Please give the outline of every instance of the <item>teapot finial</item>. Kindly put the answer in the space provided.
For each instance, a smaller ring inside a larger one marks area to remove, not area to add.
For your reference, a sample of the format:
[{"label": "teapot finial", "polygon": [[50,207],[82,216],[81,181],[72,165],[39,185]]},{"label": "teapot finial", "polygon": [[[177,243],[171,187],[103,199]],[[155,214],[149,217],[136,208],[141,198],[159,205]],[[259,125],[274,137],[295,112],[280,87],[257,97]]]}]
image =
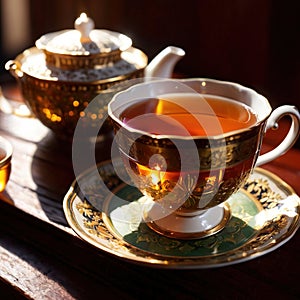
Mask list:
[{"label": "teapot finial", "polygon": [[91,42],[91,40],[89,36],[91,31],[93,30],[95,26],[94,21],[90,18],[88,17],[86,13],[81,13],[80,15],[75,21],[74,25],[75,29],[79,31],[81,35],[80,41],[83,43]]}]

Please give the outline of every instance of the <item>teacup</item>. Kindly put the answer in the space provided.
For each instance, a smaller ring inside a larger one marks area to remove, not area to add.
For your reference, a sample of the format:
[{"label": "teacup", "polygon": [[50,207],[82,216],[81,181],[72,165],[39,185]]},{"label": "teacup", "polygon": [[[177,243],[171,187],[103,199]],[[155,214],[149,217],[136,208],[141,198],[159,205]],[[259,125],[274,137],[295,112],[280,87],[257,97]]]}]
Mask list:
[{"label": "teacup", "polygon": [[[235,83],[199,78],[194,79],[176,80],[165,79],[150,81],[136,85],[115,95],[107,108],[115,131],[115,141],[120,152],[126,169],[130,177],[139,190],[148,198],[153,200],[151,206],[145,206],[144,219],[150,227],[159,233],[167,236],[185,239],[198,238],[216,233],[222,229],[230,218],[230,209],[225,203],[231,195],[239,190],[255,167],[271,161],[283,154],[292,147],[299,134],[300,113],[294,106],[284,105],[273,111],[267,99],[253,90]],[[268,129],[276,127],[279,119],[286,115],[291,116],[291,126],[289,132],[280,145],[268,153],[260,154],[263,137]]]},{"label": "teacup", "polygon": [[12,147],[10,143],[5,139],[2,137],[0,137],[0,192],[2,192],[5,188],[10,176],[11,170],[11,169]]}]

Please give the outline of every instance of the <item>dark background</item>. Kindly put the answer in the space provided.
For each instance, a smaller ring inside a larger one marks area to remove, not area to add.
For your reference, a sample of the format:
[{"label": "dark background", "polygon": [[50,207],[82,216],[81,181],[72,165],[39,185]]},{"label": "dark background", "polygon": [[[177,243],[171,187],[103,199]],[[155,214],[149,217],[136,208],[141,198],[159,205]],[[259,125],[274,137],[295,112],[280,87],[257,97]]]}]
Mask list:
[{"label": "dark background", "polygon": [[[186,52],[186,56],[176,65],[176,72],[186,77],[207,77],[238,82],[253,88],[267,97],[274,107],[285,103],[298,105],[300,97],[300,48],[299,44],[300,34],[300,1],[242,0],[138,0],[101,0],[97,1],[53,0],[30,0],[31,41],[18,52],[34,45],[35,40],[46,33],[73,27],[73,22],[83,11],[93,18],[97,28],[105,28],[121,32],[132,38],[134,46],[144,51],[151,59],[166,46],[171,45],[182,47]],[[14,80],[4,68],[5,61],[12,58],[19,53],[4,53],[1,46],[1,83]]]}]

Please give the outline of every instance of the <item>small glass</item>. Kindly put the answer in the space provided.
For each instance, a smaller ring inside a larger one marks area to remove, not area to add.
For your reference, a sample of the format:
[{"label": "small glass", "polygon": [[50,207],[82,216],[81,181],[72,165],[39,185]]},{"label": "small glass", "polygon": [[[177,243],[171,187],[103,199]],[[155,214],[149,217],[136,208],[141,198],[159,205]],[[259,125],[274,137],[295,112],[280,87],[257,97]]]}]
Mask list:
[{"label": "small glass", "polygon": [[13,151],[11,143],[9,141],[2,137],[0,137],[0,192],[4,191],[5,188],[10,176],[11,170],[11,165],[12,151]]}]

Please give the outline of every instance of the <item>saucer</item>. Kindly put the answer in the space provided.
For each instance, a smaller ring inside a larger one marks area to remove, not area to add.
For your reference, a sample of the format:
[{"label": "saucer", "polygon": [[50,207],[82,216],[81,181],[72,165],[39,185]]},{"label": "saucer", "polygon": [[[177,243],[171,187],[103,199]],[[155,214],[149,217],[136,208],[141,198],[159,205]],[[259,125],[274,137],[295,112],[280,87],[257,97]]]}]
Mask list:
[{"label": "saucer", "polygon": [[231,217],[224,229],[214,235],[199,239],[185,240],[170,238],[160,235],[148,227],[141,217],[141,212],[147,201],[135,187],[131,185],[126,172],[120,161],[113,165],[109,160],[81,174],[70,188],[64,199],[64,211],[70,227],[86,242],[108,253],[125,260],[150,266],[173,268],[208,268],[229,265],[249,260],[267,253],[276,249],[286,242],[294,235],[300,224],[299,216],[300,212],[300,199],[295,193],[293,189],[278,177],[270,172],[260,168],[256,168],[242,189],[227,200],[226,204],[231,212]]}]

